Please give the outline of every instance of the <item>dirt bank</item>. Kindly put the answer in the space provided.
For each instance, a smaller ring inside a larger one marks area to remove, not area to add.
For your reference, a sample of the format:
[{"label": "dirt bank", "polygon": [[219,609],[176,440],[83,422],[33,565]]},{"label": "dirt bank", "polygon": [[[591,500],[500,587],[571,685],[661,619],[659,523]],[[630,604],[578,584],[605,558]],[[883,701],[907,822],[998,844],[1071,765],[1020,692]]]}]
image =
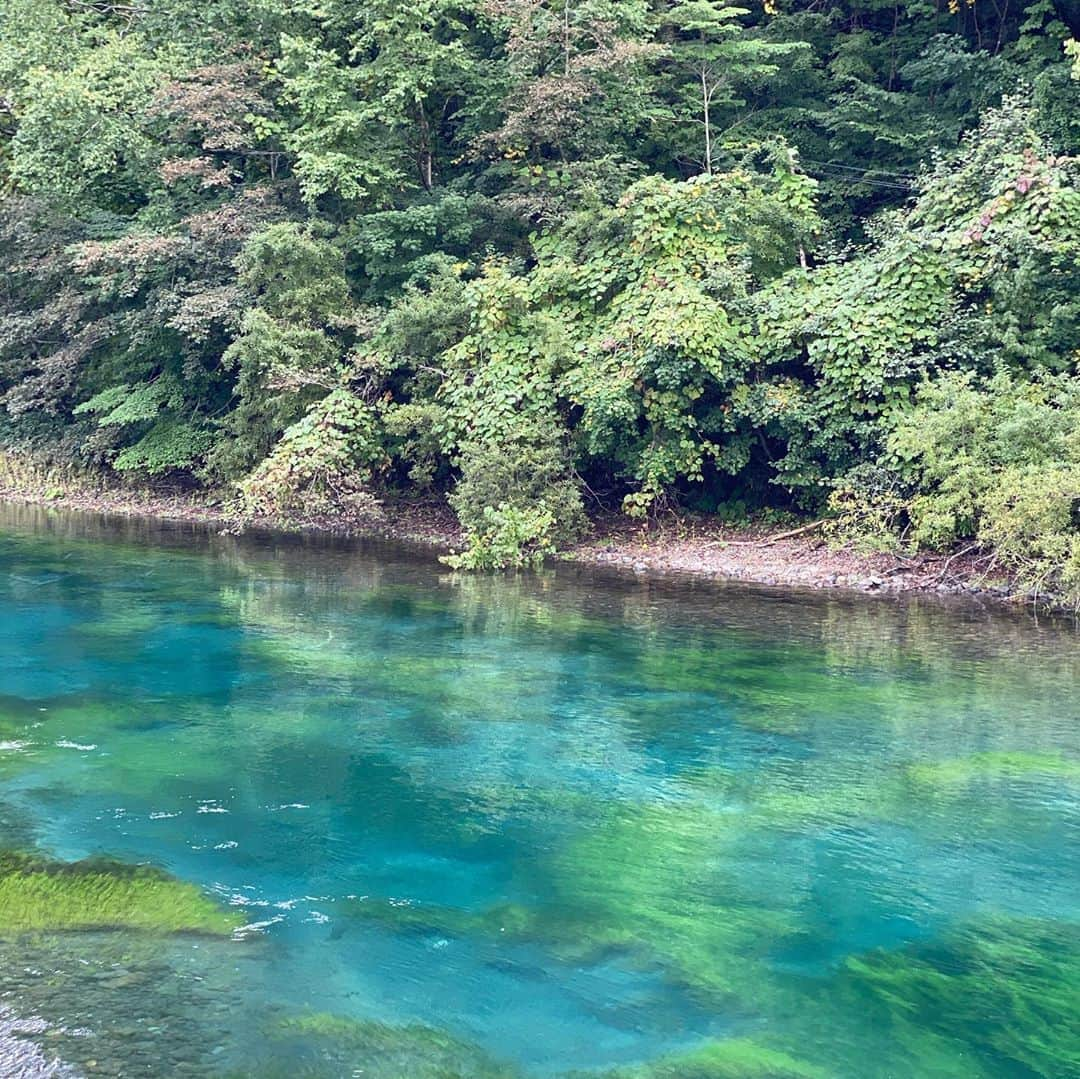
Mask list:
[{"label": "dirt bank", "polygon": [[625,566],[637,572],[671,572],[773,585],[807,588],[840,588],[871,593],[933,592],[940,594],[969,594],[1021,601],[1027,597],[1014,597],[1010,582],[1000,572],[988,573],[989,560],[972,551],[954,555],[862,553],[828,544],[820,527],[812,525],[797,528],[727,527],[703,517],[674,517],[646,531],[618,521],[603,521],[595,535],[567,554],[573,560]]},{"label": "dirt bank", "polygon": [[[1001,601],[1030,602],[1031,597],[1016,594],[1005,575],[989,572],[990,560],[974,552],[946,555],[865,554],[827,544],[819,527],[734,528],[704,517],[671,515],[645,528],[620,516],[597,519],[590,537],[563,555],[568,561],[621,567],[636,573],[671,573],[803,588],[839,588],[873,594],[924,593],[981,595]],[[229,529],[236,527],[222,500],[210,495],[114,488],[88,489],[39,485],[27,482],[0,484],[0,499],[50,505],[67,509],[198,522]],[[440,554],[460,544],[462,533],[445,503],[430,501],[387,504],[378,515],[340,516],[311,516],[286,523],[271,519],[252,522],[259,528],[392,538],[425,545]]]}]

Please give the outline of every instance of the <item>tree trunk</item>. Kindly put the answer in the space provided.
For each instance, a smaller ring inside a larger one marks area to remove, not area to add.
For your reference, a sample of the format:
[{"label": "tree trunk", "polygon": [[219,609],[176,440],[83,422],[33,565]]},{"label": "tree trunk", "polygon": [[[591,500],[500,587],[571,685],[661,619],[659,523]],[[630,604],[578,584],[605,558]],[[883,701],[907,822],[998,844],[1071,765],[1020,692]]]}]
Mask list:
[{"label": "tree trunk", "polygon": [[570,72],[571,51],[570,44],[570,0],[564,0],[563,27],[564,76],[568,76]]},{"label": "tree trunk", "polygon": [[431,191],[433,186],[433,155],[431,131],[430,124],[422,105],[419,110],[418,123],[420,137],[417,155],[417,163],[421,181],[426,191]]},{"label": "tree trunk", "polygon": [[709,90],[706,69],[702,66],[701,73],[705,151],[705,169],[706,175],[712,175],[712,148],[710,110],[711,96]]}]

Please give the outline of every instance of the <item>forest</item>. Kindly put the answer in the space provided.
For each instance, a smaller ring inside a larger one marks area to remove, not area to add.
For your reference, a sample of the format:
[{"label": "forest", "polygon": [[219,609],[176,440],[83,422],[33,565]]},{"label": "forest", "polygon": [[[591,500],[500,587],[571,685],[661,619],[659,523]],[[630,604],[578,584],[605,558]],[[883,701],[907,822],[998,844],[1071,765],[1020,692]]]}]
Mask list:
[{"label": "forest", "polygon": [[574,541],[598,512],[651,520],[674,509],[736,520],[825,515],[841,541],[899,550],[981,548],[1027,585],[1080,598],[1080,8],[1077,0],[758,0],[745,7],[694,0],[5,0],[0,25],[0,449],[22,460],[230,495],[240,518],[355,512],[393,498],[447,499],[469,539],[456,564],[477,569],[533,563]]}]

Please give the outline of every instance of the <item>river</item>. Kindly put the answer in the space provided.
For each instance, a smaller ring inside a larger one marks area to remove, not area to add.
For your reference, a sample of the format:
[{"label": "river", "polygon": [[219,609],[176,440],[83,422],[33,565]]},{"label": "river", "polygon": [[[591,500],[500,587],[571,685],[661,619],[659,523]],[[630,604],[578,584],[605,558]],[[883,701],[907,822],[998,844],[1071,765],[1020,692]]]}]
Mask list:
[{"label": "river", "polygon": [[[0,1055],[25,1045],[25,1075],[65,1065],[66,1074],[434,1079],[587,1074],[622,1079],[929,1079],[943,1076],[1060,1079],[1080,1075],[1080,642],[1072,625],[927,599],[876,600],[608,574],[574,567],[515,577],[462,576],[402,547],[273,536],[221,537],[194,526],[106,518],[0,505],[0,850],[0,999]],[[128,890],[130,865],[137,884],[153,881],[153,904]],[[85,911],[101,895],[100,925]]]}]

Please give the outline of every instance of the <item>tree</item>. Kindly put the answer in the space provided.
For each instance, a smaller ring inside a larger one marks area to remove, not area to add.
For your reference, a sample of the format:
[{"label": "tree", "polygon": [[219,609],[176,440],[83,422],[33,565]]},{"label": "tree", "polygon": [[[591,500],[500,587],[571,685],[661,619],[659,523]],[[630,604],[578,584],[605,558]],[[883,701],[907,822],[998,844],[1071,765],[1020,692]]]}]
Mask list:
[{"label": "tree", "polygon": [[297,121],[286,137],[286,146],[296,154],[296,168],[306,198],[311,205],[328,195],[378,208],[390,205],[416,185],[429,192],[436,183],[441,156],[458,123],[457,113],[477,73],[471,26],[477,16],[468,0],[425,0],[405,7],[389,0],[360,5],[341,3],[318,8],[318,34],[283,37],[279,69],[283,100],[296,109]]},{"label": "tree", "polygon": [[660,31],[670,50],[666,63],[672,118],[677,125],[695,125],[702,131],[697,153],[686,153],[698,171],[711,175],[717,160],[717,141],[722,133],[722,111],[730,116],[733,110],[746,103],[745,90],[775,74],[780,64],[803,48],[798,44],[769,42],[749,34],[739,20],[749,13],[748,9],[730,6],[718,0],[674,0],[660,16]]},{"label": "tree", "polygon": [[[1077,162],[1080,138],[1076,0],[925,4],[917,0],[771,0],[745,9],[710,0],[342,0],[141,0],[136,4],[9,0],[0,14],[0,238],[6,259],[0,299],[0,444],[104,468],[213,484],[243,482],[250,507],[297,509],[322,499],[349,513],[381,491],[445,496],[475,541],[465,559],[476,566],[533,559],[577,532],[582,497],[644,515],[668,505],[808,508],[895,476],[883,453],[919,387],[956,371],[1009,412],[1054,374],[1069,382],[1080,346]],[[999,519],[1061,522],[1062,501],[1018,504]],[[1072,459],[1052,461],[1031,488],[1045,493]]]},{"label": "tree", "polygon": [[[552,156],[562,162],[600,154],[613,143],[619,144],[648,117],[648,105],[641,99],[647,65],[660,51],[650,40],[647,3],[639,0],[488,0],[484,9],[506,34],[502,64],[505,89],[501,105],[502,121],[480,138],[481,146],[500,152],[509,160],[522,159],[535,165]],[[642,108],[632,110],[631,101]]]},{"label": "tree", "polygon": [[352,305],[341,253],[315,226],[306,227],[294,222],[279,222],[250,237],[239,256],[240,285],[253,302],[242,315],[238,333],[221,358],[226,367],[236,371],[236,405],[221,423],[228,437],[216,447],[208,466],[217,475],[236,479],[254,468],[269,454],[284,431],[300,420],[308,409],[340,384],[347,356],[355,338]]}]

